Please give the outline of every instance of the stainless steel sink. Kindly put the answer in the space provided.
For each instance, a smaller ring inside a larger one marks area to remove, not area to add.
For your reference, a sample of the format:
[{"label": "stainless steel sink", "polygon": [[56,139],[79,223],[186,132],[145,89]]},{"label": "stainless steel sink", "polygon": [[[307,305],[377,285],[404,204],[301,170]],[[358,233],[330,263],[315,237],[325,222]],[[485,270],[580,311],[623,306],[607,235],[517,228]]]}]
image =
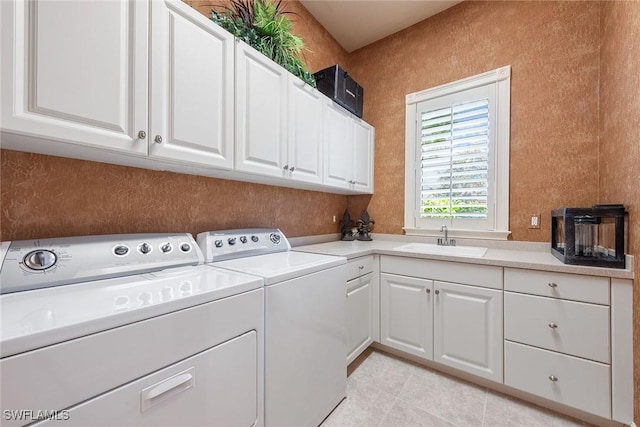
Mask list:
[{"label": "stainless steel sink", "polygon": [[400,251],[440,255],[446,255],[464,257],[482,257],[486,254],[487,248],[481,247],[459,246],[442,246],[433,244],[421,243],[411,243],[403,245],[394,248],[394,250]]}]

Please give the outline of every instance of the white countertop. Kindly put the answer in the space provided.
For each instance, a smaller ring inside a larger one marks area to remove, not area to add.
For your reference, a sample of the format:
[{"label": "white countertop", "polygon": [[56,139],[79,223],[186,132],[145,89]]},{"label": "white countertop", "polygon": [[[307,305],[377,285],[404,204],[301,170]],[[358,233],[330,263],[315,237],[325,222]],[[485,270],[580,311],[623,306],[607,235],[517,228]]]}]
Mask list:
[{"label": "white countertop", "polygon": [[564,264],[551,254],[548,244],[521,242],[502,242],[476,241],[472,243],[465,241],[463,246],[477,246],[488,247],[486,254],[481,257],[438,255],[396,250],[395,248],[417,240],[407,238],[399,235],[395,238],[388,235],[382,235],[377,239],[374,234],[373,241],[334,241],[293,247],[292,250],[345,257],[349,259],[373,254],[399,256],[426,259],[527,269],[549,271],[626,279],[633,279],[633,257],[627,256],[627,268],[623,269],[580,266]]}]

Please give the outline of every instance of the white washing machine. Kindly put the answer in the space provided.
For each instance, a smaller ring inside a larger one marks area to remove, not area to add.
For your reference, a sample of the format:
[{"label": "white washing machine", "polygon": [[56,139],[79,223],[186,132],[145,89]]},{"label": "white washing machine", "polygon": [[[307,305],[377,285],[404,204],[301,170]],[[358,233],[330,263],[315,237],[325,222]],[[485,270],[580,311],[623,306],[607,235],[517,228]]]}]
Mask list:
[{"label": "white washing machine", "polygon": [[207,262],[216,267],[259,276],[264,279],[265,291],[265,425],[271,427],[317,427],[346,395],[346,331],[345,258],[291,251],[286,237],[277,229],[247,229],[200,233],[197,238]]},{"label": "white washing machine", "polygon": [[2,242],[0,254],[0,371],[1,413],[3,426],[63,424],[67,426],[263,426],[263,280],[257,277],[201,265],[204,258],[190,234],[139,234],[83,237]]}]

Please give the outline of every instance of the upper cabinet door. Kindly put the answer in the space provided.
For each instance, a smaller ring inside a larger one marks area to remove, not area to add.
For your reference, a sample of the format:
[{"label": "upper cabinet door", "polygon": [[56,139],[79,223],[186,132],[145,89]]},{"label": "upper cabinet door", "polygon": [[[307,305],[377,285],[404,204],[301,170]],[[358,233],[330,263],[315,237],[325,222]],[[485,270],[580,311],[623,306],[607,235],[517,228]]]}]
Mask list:
[{"label": "upper cabinet door", "polygon": [[150,71],[151,93],[150,156],[186,163],[229,169],[233,167],[234,42],[233,36],[193,9],[179,0],[151,1],[151,14],[152,66]]},{"label": "upper cabinet door", "polygon": [[237,170],[259,174],[281,177],[287,176],[288,172],[283,169],[286,164],[286,142],[287,88],[288,72],[283,68],[243,42],[238,42],[236,46],[236,158],[235,165]]},{"label": "upper cabinet door", "polygon": [[332,101],[327,101],[325,111],[325,145],[324,184],[347,189],[351,187],[353,179],[353,158],[352,158],[354,147],[352,136],[352,123],[350,114],[341,107],[336,105]]},{"label": "upper cabinet door", "polygon": [[354,162],[353,169],[353,189],[360,192],[373,193],[373,169],[374,147],[374,128],[362,120],[354,119],[354,132],[353,139],[355,151],[353,155]]},{"label": "upper cabinet door", "polygon": [[302,181],[316,183],[322,183],[322,150],[323,122],[322,117],[323,97],[319,92],[296,77],[289,74],[289,110],[288,121],[289,125],[288,140],[288,150],[287,163],[291,178]]},{"label": "upper cabinet door", "polygon": [[[2,6],[2,130],[9,133],[47,137],[38,144],[55,145],[54,139],[119,151],[147,154],[147,141],[138,139],[138,132],[147,130],[148,14],[148,3],[141,1],[2,1]],[[3,144],[5,148],[21,149],[16,147]],[[41,152],[47,152],[47,147],[41,147]]]}]

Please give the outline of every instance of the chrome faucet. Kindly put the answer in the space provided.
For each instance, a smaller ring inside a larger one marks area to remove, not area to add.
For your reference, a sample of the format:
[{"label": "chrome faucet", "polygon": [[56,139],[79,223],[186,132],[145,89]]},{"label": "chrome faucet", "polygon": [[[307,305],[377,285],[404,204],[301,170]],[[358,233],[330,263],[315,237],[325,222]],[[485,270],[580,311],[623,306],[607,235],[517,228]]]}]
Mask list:
[{"label": "chrome faucet", "polygon": [[449,239],[448,236],[448,229],[446,225],[443,225],[439,231],[444,232],[444,239],[442,238],[438,238],[437,241],[437,245],[444,246],[456,246],[456,241],[453,239]]}]

